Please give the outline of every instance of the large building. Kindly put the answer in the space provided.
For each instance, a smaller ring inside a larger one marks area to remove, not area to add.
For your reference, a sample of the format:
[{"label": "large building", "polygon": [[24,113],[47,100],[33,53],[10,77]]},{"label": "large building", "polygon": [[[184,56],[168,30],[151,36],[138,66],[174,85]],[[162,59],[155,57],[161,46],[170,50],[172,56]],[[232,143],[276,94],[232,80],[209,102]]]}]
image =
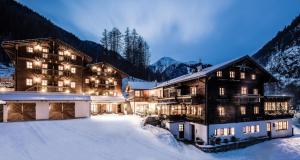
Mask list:
[{"label": "large building", "polygon": [[[88,117],[92,108],[92,113],[103,113],[107,112],[120,113],[124,111],[121,104],[126,99],[122,96],[121,87],[122,78],[128,75],[107,63],[92,63],[92,58],[64,42],[54,38],[42,38],[40,39],[33,39],[10,41],[3,41],[2,46],[9,57],[16,71],[12,77],[14,86],[13,88],[14,92],[8,92],[12,88],[1,88],[0,99],[7,103],[0,108],[3,113],[3,121],[11,121],[28,120],[25,115],[30,112],[30,119],[41,119],[39,115],[49,115],[42,118],[45,119],[61,119],[81,117]],[[65,113],[67,109],[72,113],[67,116],[53,115],[52,111],[61,113]],[[48,109],[40,109],[44,106],[49,106]],[[83,114],[75,114],[78,112],[87,112]],[[85,109],[78,108],[79,103],[82,108],[89,108]],[[72,96],[77,97],[77,100],[72,99]],[[42,103],[37,101],[44,101],[48,104]],[[18,116],[15,116],[14,112],[18,113]],[[66,98],[61,100],[60,96]],[[24,97],[23,94],[29,94]],[[22,112],[25,110],[29,112]]]},{"label": "large building", "polygon": [[153,88],[156,94],[157,100],[155,112],[159,115],[167,118],[164,122],[165,127],[171,131],[178,139],[193,141],[201,141],[206,144],[210,144],[211,139],[218,137],[222,140],[226,139],[229,140],[233,137],[240,139],[246,139],[252,137],[283,137],[292,135],[292,126],[290,110],[290,97],[286,96],[264,96],[264,84],[276,82],[276,79],[249,56],[245,56],[227,62],[204,69],[200,71],[185,75],[162,83]]}]

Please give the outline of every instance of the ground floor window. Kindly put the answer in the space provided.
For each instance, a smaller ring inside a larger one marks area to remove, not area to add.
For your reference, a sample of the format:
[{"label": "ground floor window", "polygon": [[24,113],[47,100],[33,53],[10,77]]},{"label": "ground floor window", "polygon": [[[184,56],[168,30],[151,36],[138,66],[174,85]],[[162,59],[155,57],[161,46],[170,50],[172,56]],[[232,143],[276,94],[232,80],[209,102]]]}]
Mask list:
[{"label": "ground floor window", "polygon": [[179,124],[178,128],[179,126],[178,130],[179,128],[179,132],[185,131],[184,130],[184,124]]},{"label": "ground floor window", "polygon": [[259,132],[260,128],[260,126],[258,125],[252,125],[248,126],[244,126],[243,128],[243,132],[244,134],[255,133]]},{"label": "ground floor window", "polygon": [[218,128],[220,129],[215,129],[215,136],[223,136],[234,135],[235,133],[235,132],[234,128]]},{"label": "ground floor window", "polygon": [[282,130],[287,130],[288,128],[288,121],[277,121],[279,122],[275,122],[275,126],[277,131]]}]

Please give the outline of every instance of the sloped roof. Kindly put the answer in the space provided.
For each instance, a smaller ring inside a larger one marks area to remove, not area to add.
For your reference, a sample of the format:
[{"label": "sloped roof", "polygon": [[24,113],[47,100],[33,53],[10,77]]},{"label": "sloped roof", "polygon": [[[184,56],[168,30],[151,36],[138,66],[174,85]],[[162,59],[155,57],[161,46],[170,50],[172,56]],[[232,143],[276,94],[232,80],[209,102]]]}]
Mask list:
[{"label": "sloped roof", "polygon": [[206,68],[199,72],[191,73],[175,78],[164,82],[158,85],[156,88],[162,87],[170,85],[177,83],[186,81],[191,80],[208,76],[212,73],[218,70],[220,70],[240,61],[247,59],[254,63],[260,70],[264,72],[268,75],[273,79],[276,80],[273,76],[260,65],[254,60],[249,56],[247,55],[245,56],[244,56],[234,59],[216,65]]},{"label": "sloped roof", "polygon": [[90,96],[87,95],[77,94],[66,93],[50,92],[45,93],[41,92],[37,92],[19,91],[13,91],[11,92],[0,92],[0,100],[5,101],[43,101],[47,100],[48,101],[90,101]]},{"label": "sloped roof", "polygon": [[141,82],[129,81],[128,84],[129,87],[130,85],[131,89],[139,89],[143,90],[141,89],[147,90],[151,89],[157,86],[157,82]]}]

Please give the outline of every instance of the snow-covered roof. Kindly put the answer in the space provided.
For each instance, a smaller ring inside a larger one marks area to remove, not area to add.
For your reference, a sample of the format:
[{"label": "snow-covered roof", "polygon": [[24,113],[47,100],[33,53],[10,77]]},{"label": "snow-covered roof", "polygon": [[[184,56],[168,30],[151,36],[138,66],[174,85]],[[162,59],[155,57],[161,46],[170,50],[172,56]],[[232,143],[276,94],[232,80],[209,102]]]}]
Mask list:
[{"label": "snow-covered roof", "polygon": [[90,96],[91,101],[101,103],[109,103],[111,102],[116,103],[125,102],[125,100],[124,96]]},{"label": "snow-covered roof", "polygon": [[90,96],[86,95],[79,94],[65,93],[60,93],[54,92],[48,93],[50,92],[45,93],[41,92],[15,91],[11,92],[0,92],[0,100],[5,101],[42,101],[46,100],[53,101],[90,101]]},{"label": "snow-covered roof", "polygon": [[229,60],[229,61],[218,64],[204,69],[202,71],[191,73],[184,75],[181,76],[164,82],[159,84],[156,88],[167,86],[173,84],[180,82],[191,80],[198,78],[205,77],[209,75],[209,74],[214,72],[214,71],[222,69],[238,61],[245,60],[243,59],[248,59],[250,60],[259,66],[260,68],[261,69],[266,72],[270,75],[265,69],[255,62],[252,58],[247,55],[235,59]]},{"label": "snow-covered roof", "polygon": [[133,81],[129,81],[128,84],[129,87],[130,85],[131,89],[151,89],[157,86],[157,82],[138,82],[134,81],[133,83]]}]

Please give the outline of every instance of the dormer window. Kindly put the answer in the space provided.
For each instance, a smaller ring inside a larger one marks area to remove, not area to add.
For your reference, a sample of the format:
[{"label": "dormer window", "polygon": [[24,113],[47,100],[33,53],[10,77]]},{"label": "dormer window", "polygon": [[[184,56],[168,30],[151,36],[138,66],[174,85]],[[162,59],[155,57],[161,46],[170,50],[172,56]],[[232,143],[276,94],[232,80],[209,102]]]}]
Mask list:
[{"label": "dormer window", "polygon": [[26,47],[26,51],[29,53],[33,53],[33,47]]},{"label": "dormer window", "polygon": [[248,94],[248,92],[247,87],[241,87],[241,94],[246,95],[244,94]]},{"label": "dormer window", "polygon": [[255,80],[256,79],[256,75],[254,74],[252,74],[251,77],[252,80]]},{"label": "dormer window", "polygon": [[235,78],[235,72],[234,71],[230,71],[230,78]]},{"label": "dormer window", "polygon": [[240,79],[245,79],[245,72],[241,72],[240,75]]},{"label": "dormer window", "polygon": [[217,71],[217,77],[222,77],[222,71]]}]

